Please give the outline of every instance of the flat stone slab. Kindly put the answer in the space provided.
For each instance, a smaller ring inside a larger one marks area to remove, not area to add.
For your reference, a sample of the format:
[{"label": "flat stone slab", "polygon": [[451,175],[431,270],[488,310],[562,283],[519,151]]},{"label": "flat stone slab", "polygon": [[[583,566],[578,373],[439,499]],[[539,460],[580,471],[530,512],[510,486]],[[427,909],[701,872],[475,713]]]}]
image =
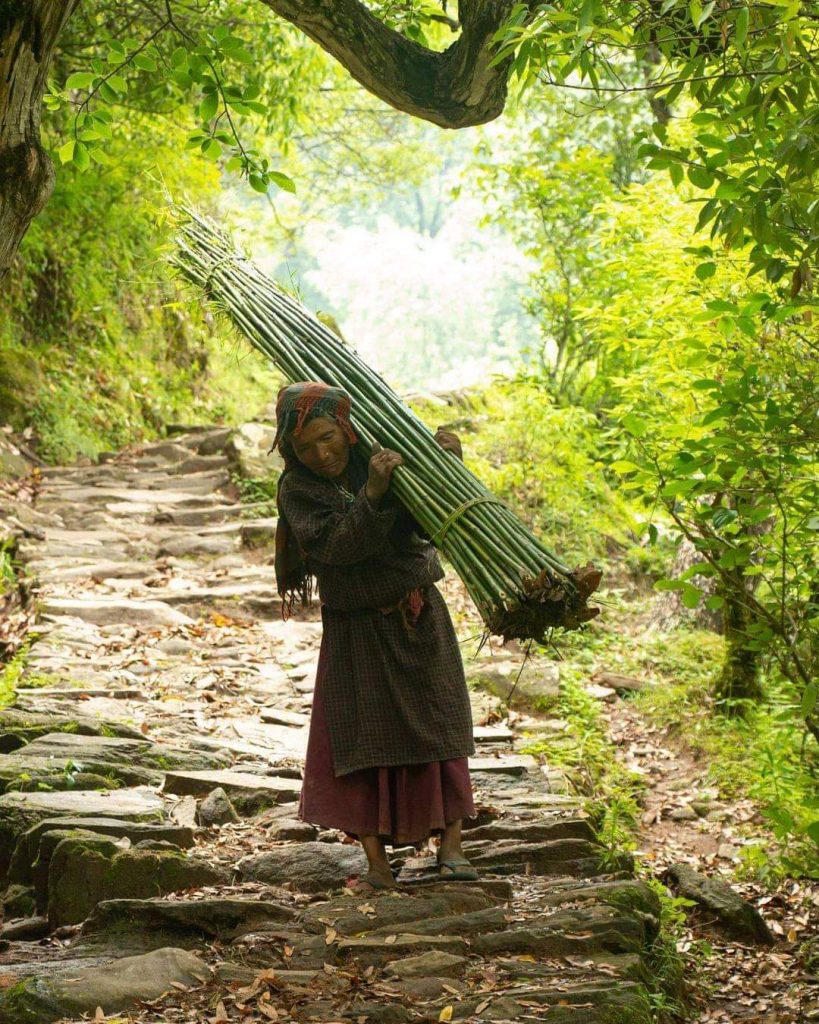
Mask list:
[{"label": "flat stone slab", "polygon": [[8,878],[11,883],[29,883],[31,879],[31,866],[36,858],[41,837],[47,832],[58,830],[81,830],[115,838],[127,838],[133,844],[146,840],[170,843],[182,849],[191,849],[195,842],[193,828],[172,823],[143,823],[114,818],[78,817],[65,816],[45,819],[40,821],[25,832],[16,845],[9,870]]},{"label": "flat stone slab", "polygon": [[265,707],[260,710],[260,717],[263,722],[277,724],[299,728],[307,726],[310,720],[310,716],[299,712],[295,712],[271,707]]},{"label": "flat stone slab", "polygon": [[16,1024],[49,1024],[62,1018],[94,1013],[99,1006],[107,1014],[122,1010],[138,1002],[155,1000],[177,987],[197,987],[210,979],[211,969],[195,954],[176,948],[163,948],[140,956],[122,958],[103,966],[90,967],[53,976],[43,975],[28,978],[14,986],[0,991],[0,1021]]},{"label": "flat stone slab", "polygon": [[393,934],[344,939],[338,942],[337,951],[339,958],[345,960],[357,960],[365,965],[376,965],[427,951],[442,951],[459,956],[468,952],[467,939],[457,935],[420,935],[408,933]]},{"label": "flat stone slab", "polygon": [[222,787],[230,797],[259,794],[270,798],[270,803],[282,803],[293,802],[298,798],[301,788],[301,783],[293,779],[271,776],[255,775],[251,773],[227,770],[214,771],[168,771],[165,776],[164,792],[179,795],[206,796],[213,788]]},{"label": "flat stone slab", "polygon": [[362,877],[367,872],[367,862],[361,847],[338,843],[305,842],[294,846],[282,846],[245,858],[238,863],[237,868],[243,878],[272,885],[289,885],[298,891],[311,893],[334,890],[344,886],[354,879]]},{"label": "flat stone slab", "polygon": [[203,940],[216,938],[226,942],[252,931],[262,931],[291,923],[296,915],[290,908],[273,902],[233,898],[179,899],[122,899],[101,901],[83,924],[81,942],[83,946],[106,944],[119,948],[154,948],[172,941],[181,945],[200,944]]},{"label": "flat stone slab", "polygon": [[444,977],[459,976],[468,962],[468,958],[441,950],[430,950],[428,952],[394,961],[389,964],[387,969],[389,973],[401,978],[422,977]]},{"label": "flat stone slab", "polygon": [[44,819],[64,816],[114,818],[142,821],[161,820],[164,816],[164,800],[148,787],[102,791],[92,790],[69,790],[54,792],[13,792],[0,795],[0,877],[5,875],[18,840],[31,827]]},{"label": "flat stone slab", "polygon": [[534,757],[527,755],[519,755],[515,756],[485,757],[475,757],[469,758],[469,772],[487,772],[514,775],[523,775],[538,768],[538,762]]},{"label": "flat stone slab", "polygon": [[477,743],[504,742],[511,742],[515,737],[515,733],[507,727],[495,726],[475,726],[473,729],[473,738]]},{"label": "flat stone slab", "polygon": [[186,491],[167,489],[160,490],[131,488],[118,488],[103,485],[98,487],[67,487],[51,494],[65,502],[87,504],[114,502],[121,502],[126,504],[148,504],[152,506],[159,504],[170,504],[199,505],[212,502],[205,496]]},{"label": "flat stone slab", "polygon": [[[123,736],[135,739],[143,739],[142,734],[132,726],[84,715],[67,716],[27,711],[17,708],[7,708],[0,711],[0,753],[7,753],[27,744],[39,737],[53,732],[63,732],[88,736]],[[25,696],[36,691],[23,691]]]},{"label": "flat stone slab", "polygon": [[100,625],[119,623],[150,626],[171,626],[192,624],[193,620],[178,610],[159,600],[149,600],[139,601],[120,598],[75,599],[69,598],[45,598],[41,605],[41,614],[53,616],[69,616]]}]

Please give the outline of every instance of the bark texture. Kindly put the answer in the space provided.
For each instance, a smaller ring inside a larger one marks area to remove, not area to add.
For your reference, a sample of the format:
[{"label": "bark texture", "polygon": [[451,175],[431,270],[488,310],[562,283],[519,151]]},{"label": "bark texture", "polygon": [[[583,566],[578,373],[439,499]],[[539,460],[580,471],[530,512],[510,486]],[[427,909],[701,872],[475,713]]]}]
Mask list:
[{"label": "bark texture", "polygon": [[58,38],[66,22],[77,5],[78,0],[30,0],[21,4],[15,0],[0,0],[0,276],[6,271],[31,221],[45,205],[52,191],[55,177],[52,163],[40,140],[40,115],[47,74]]},{"label": "bark texture", "polygon": [[495,51],[492,37],[509,15],[514,5],[513,0],[462,0],[459,9],[461,32],[457,40],[443,52],[431,51],[388,27],[358,0],[262,0],[276,13],[300,29],[342,64],[361,85],[393,107],[446,128],[455,129],[491,121],[502,113],[506,101],[510,59],[490,68]]}]

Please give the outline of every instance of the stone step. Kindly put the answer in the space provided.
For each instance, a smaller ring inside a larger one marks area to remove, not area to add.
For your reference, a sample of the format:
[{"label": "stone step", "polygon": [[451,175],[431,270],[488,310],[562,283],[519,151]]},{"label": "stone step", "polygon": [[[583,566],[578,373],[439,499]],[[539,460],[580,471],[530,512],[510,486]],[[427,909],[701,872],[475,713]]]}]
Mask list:
[{"label": "stone step", "polygon": [[128,699],[146,702],[149,698],[145,692],[139,689],[131,687],[98,687],[77,685],[70,687],[17,687],[18,697],[30,700],[46,700],[56,698],[67,698],[75,700],[85,700],[96,697],[101,697],[115,699]]},{"label": "stone step", "polygon": [[466,939],[459,935],[430,935],[407,933],[394,933],[389,935],[348,938],[340,940],[337,945],[337,957],[342,962],[356,961],[361,967],[382,966],[393,960],[429,951],[441,951],[462,956],[469,951]]},{"label": "stone step", "polygon": [[123,623],[146,626],[174,626],[191,624],[192,620],[180,611],[157,599],[139,601],[122,598],[63,598],[45,597],[40,606],[40,611],[43,616],[79,618],[94,624],[103,625],[111,623]]},{"label": "stone step", "polygon": [[271,707],[265,707],[261,709],[259,714],[262,722],[278,724],[297,728],[301,728],[307,726],[310,720],[310,716],[302,713]]},{"label": "stone step", "polygon": [[57,732],[66,732],[79,735],[92,736],[122,736],[137,740],[144,740],[142,733],[131,725],[103,719],[97,719],[83,714],[61,715],[48,714],[26,711],[16,708],[0,709],[0,753],[5,754],[18,749],[41,736]]},{"label": "stone step", "polygon": [[200,526],[210,523],[221,523],[233,520],[247,520],[247,512],[268,511],[272,502],[266,501],[252,503],[242,504],[236,503],[216,505],[211,507],[195,508],[168,507],[155,511],[152,522],[157,523],[168,523],[180,526]]},{"label": "stone step", "polygon": [[119,899],[100,902],[83,924],[81,945],[87,947],[103,945],[120,949],[137,948],[150,949],[166,944],[192,945],[211,939],[227,942],[256,929],[289,924],[296,916],[295,910],[274,902],[252,899],[207,897],[193,900],[133,899]]},{"label": "stone step", "polygon": [[296,780],[268,775],[256,775],[246,772],[227,770],[211,771],[169,771],[165,773],[164,793],[179,795],[205,796],[216,787],[222,787],[239,809],[252,805],[260,810],[266,806],[297,801],[302,785]]},{"label": "stone step", "polygon": [[538,768],[538,761],[530,755],[516,755],[514,756],[484,757],[473,757],[469,759],[469,766],[470,772],[479,772],[515,775],[524,775]]},{"label": "stone step", "polygon": [[209,979],[211,971],[205,962],[194,954],[180,949],[164,948],[145,955],[120,958],[108,964],[83,967],[69,966],[60,972],[44,974],[38,971],[15,986],[0,991],[0,1020],[12,1024],[25,1021],[47,1024],[60,1018],[77,1018],[95,1014],[97,1008],[103,1006],[111,1013],[126,1009],[137,1003],[150,1003],[173,989],[197,987]]},{"label": "stone step", "polygon": [[37,857],[41,838],[45,833],[60,830],[78,830],[120,839],[127,838],[133,845],[146,840],[171,844],[182,849],[189,849],[194,846],[194,829],[171,822],[155,823],[144,823],[112,818],[80,817],[65,816],[43,819],[26,831],[17,842],[8,871],[9,883],[28,884],[32,881],[32,867]]},{"label": "stone step", "polygon": [[63,816],[115,818],[137,821],[161,821],[165,816],[165,800],[151,789],[146,786],[101,792],[94,790],[70,790],[58,792],[13,792],[0,795],[0,879],[5,875],[18,840],[31,827],[43,819]]},{"label": "stone step", "polygon": [[477,743],[502,743],[512,741],[515,737],[515,733],[507,727],[493,726],[475,726],[473,729],[473,737]]}]

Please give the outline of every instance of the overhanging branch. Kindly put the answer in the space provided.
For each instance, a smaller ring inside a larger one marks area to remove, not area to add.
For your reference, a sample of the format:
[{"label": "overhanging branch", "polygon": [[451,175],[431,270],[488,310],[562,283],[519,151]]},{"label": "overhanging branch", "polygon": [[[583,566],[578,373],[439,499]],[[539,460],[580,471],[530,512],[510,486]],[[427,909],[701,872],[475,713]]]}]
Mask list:
[{"label": "overhanging branch", "polygon": [[305,33],[340,63],[365,88],[395,108],[443,127],[455,129],[488,122],[501,115],[506,101],[510,59],[489,67],[494,55],[493,36],[510,14],[514,0],[462,0],[459,13],[461,32],[457,40],[443,52],[432,51],[392,30],[358,0],[262,0],[269,8]]}]

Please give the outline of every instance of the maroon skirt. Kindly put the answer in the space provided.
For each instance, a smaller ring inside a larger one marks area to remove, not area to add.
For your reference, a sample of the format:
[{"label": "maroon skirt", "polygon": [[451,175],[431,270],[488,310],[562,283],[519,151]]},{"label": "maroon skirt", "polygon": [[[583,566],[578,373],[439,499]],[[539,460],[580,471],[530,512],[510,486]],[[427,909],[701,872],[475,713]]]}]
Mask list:
[{"label": "maroon skirt", "polygon": [[360,770],[338,777],[334,774],[329,737],[321,694],[323,666],[320,658],[314,696],[299,813],[301,819],[323,827],[338,829],[354,837],[378,835],[393,846],[415,844],[444,829],[446,825],[459,819],[473,817],[475,813],[467,757],[398,767],[376,767]]}]

